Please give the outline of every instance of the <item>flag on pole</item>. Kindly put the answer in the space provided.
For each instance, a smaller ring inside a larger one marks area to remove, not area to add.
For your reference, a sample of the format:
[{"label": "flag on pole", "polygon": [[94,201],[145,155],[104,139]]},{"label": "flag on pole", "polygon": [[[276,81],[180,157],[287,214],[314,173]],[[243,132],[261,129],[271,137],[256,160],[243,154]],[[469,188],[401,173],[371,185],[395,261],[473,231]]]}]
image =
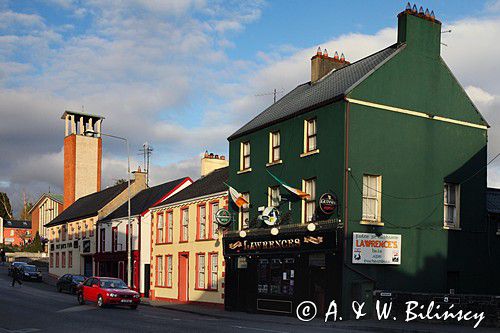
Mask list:
[{"label": "flag on pole", "polygon": [[288,185],[270,172],[271,171],[266,170],[272,177],[290,192],[296,195],[302,199],[306,199],[310,197],[310,195],[303,191],[295,188]]},{"label": "flag on pole", "polygon": [[238,207],[242,207],[244,205],[250,203],[243,197],[244,196],[235,189],[229,185],[225,183],[226,186],[228,186],[230,196],[233,201]]}]

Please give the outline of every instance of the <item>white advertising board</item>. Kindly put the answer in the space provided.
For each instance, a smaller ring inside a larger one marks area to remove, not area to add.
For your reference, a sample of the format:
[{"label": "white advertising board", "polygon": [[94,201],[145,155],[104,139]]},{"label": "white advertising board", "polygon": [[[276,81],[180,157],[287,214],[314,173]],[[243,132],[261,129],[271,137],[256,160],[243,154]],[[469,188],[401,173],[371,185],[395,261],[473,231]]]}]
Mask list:
[{"label": "white advertising board", "polygon": [[353,237],[352,264],[378,264],[401,265],[401,235],[395,234],[383,234],[379,236],[373,233],[358,233],[354,232]]}]

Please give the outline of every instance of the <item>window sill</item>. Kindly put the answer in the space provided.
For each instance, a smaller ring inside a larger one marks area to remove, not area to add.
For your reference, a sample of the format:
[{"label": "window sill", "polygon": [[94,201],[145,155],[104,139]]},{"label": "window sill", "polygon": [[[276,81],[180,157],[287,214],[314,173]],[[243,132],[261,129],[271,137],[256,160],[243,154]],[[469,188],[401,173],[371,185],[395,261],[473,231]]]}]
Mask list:
[{"label": "window sill", "polygon": [[362,225],[367,225],[380,226],[384,226],[384,223],[379,221],[375,221],[361,220],[360,223]]},{"label": "window sill", "polygon": [[252,170],[252,168],[246,168],[248,169],[240,170],[236,173],[239,174],[241,174],[249,172],[253,171]]},{"label": "window sill", "polygon": [[317,149],[307,152],[305,152],[301,154],[300,155],[301,158],[317,154],[320,152],[319,149]]},{"label": "window sill", "polygon": [[451,226],[443,226],[443,229],[448,230],[453,230],[460,231],[463,230],[459,227]]},{"label": "window sill", "polygon": [[167,286],[156,285],[153,287],[158,288],[166,288],[170,289],[173,287],[169,286],[171,287]]},{"label": "window sill", "polygon": [[187,243],[190,241],[186,240],[180,240],[179,243]]},{"label": "window sill", "polygon": [[284,162],[281,159],[273,162],[266,163],[266,167],[268,167],[281,164]]},{"label": "window sill", "polygon": [[173,244],[173,242],[163,242],[159,243],[155,243],[155,245],[166,245]]},{"label": "window sill", "polygon": [[208,238],[199,238],[201,239],[196,239],[197,242],[214,241],[214,239]]}]

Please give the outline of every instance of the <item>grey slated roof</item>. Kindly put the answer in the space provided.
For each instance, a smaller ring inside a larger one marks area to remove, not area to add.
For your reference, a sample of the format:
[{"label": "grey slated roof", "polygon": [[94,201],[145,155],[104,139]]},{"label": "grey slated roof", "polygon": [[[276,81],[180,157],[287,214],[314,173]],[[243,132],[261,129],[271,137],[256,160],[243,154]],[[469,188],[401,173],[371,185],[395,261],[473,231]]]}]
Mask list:
[{"label": "grey slated roof", "polygon": [[487,200],[487,212],[490,213],[496,214],[500,214],[500,189],[492,188],[487,188],[486,194]]},{"label": "grey slated roof", "polygon": [[253,131],[270,125],[322,105],[327,104],[343,96],[351,90],[353,86],[360,82],[379,66],[399,50],[404,44],[394,44],[389,47],[342,68],[331,72],[314,84],[308,82],[300,85],[258,115],[249,122],[234,133],[227,139],[230,140]]}]

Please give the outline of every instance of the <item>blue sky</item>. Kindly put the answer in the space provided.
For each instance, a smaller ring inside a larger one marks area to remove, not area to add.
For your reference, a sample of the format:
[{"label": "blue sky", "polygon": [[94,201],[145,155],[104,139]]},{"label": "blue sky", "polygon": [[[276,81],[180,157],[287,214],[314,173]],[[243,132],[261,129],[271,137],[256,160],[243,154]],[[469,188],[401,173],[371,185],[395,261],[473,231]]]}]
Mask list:
[{"label": "blue sky", "polygon": [[[87,1],[67,0],[21,1],[0,0],[0,152],[0,190],[17,197],[24,188],[34,197],[50,187],[60,191],[62,183],[62,158],[63,124],[59,118],[65,109],[84,110],[106,116],[104,131],[129,137],[135,151],[147,140],[154,146],[152,177],[155,183],[186,175],[198,177],[200,154],[206,149],[222,154],[227,153],[227,136],[270,104],[273,96],[255,96],[277,89],[286,92],[309,79],[309,60],[318,46],[345,53],[347,60],[354,61],[396,42],[396,16],[407,4],[403,1],[245,1],[173,0]],[[496,38],[500,33],[500,1],[423,1],[416,4],[433,10],[445,29],[453,29],[452,33],[443,36],[442,56],[490,123],[490,153],[500,150],[500,131],[496,129],[500,96],[499,70],[493,66],[500,56],[500,50]],[[106,185],[123,176],[125,157],[120,142],[105,140],[103,181]],[[489,185],[500,185],[500,168],[491,166]],[[133,166],[142,163],[138,157]]]}]

